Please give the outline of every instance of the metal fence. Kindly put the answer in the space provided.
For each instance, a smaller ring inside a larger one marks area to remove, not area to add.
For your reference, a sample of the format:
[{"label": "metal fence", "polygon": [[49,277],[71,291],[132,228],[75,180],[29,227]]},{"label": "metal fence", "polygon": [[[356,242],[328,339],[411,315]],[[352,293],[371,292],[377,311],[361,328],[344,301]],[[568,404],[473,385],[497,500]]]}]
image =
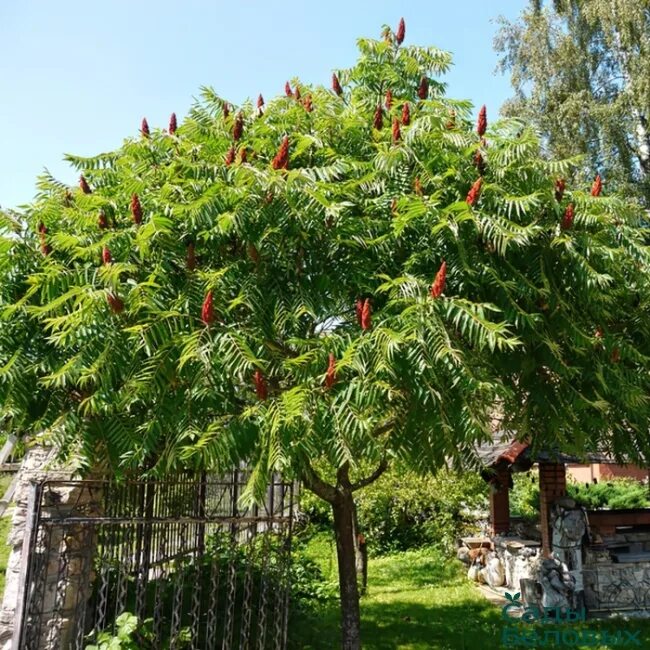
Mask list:
[{"label": "metal fence", "polygon": [[239,510],[239,497],[248,477],[245,472],[237,471],[222,479],[183,477],[174,482],[136,482],[120,484],[102,481],[47,481],[33,487],[27,535],[29,539],[14,647],[29,650],[81,650],[97,641],[101,634],[116,634],[120,623],[137,616],[137,645],[142,648],[226,650],[235,649],[280,650],[286,647],[289,599],[288,578],[293,510],[293,486],[276,478],[268,488],[263,506]]}]

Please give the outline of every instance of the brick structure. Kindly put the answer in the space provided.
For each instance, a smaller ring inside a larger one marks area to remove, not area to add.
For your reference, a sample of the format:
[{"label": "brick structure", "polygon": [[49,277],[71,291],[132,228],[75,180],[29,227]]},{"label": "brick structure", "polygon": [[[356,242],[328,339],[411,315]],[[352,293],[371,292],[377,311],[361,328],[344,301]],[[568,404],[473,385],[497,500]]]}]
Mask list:
[{"label": "brick structure", "polygon": [[556,499],[566,494],[566,469],[564,463],[539,462],[540,509],[540,521],[542,541],[542,554],[550,557],[551,549],[550,514],[552,505]]},{"label": "brick structure", "polygon": [[510,528],[509,495],[510,471],[505,468],[498,468],[490,486],[490,523],[492,535],[498,535],[508,533]]}]

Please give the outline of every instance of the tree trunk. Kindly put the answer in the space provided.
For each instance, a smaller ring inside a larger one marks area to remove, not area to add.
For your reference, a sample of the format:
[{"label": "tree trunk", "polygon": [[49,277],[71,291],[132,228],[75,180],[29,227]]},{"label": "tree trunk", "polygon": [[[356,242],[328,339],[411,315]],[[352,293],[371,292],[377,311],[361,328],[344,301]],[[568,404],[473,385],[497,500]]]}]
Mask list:
[{"label": "tree trunk", "polygon": [[360,650],[361,646],[360,637],[360,620],[359,593],[357,581],[354,517],[354,504],[352,492],[347,488],[339,488],[337,497],[332,504],[336,539],[340,592],[342,643],[342,650]]}]

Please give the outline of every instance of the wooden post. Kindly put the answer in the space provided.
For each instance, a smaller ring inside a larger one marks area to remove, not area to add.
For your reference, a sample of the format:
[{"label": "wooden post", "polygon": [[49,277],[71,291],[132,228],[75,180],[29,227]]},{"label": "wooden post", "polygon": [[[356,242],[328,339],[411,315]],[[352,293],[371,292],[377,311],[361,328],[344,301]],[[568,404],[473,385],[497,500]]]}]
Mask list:
[{"label": "wooden post", "polygon": [[510,526],[509,497],[510,470],[506,468],[500,468],[496,470],[496,477],[492,482],[490,488],[490,511],[491,535],[499,535],[509,532]]}]

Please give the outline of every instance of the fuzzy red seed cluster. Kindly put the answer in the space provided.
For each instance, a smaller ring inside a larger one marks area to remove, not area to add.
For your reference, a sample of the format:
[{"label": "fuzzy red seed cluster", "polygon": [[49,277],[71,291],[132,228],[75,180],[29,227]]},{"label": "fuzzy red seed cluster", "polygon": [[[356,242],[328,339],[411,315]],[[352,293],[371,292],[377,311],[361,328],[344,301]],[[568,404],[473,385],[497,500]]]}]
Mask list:
[{"label": "fuzzy red seed cluster", "polygon": [[386,92],[385,99],[385,107],[387,111],[390,111],[392,107],[393,101],[393,97],[392,92],[389,88]]},{"label": "fuzzy red seed cluster", "polygon": [[171,135],[174,135],[177,129],[177,118],[175,113],[172,113],[170,117],[168,130]]},{"label": "fuzzy red seed cluster", "polygon": [[482,179],[480,176],[474,183],[468,193],[466,199],[467,205],[474,206],[480,196],[481,191],[482,187]]},{"label": "fuzzy red seed cluster", "polygon": [[573,224],[575,215],[574,211],[574,207],[572,203],[566,207],[562,220],[561,225],[562,230],[567,230],[571,228]]},{"label": "fuzzy red seed cluster", "polygon": [[399,22],[395,37],[397,44],[400,45],[403,43],[405,36],[405,23],[404,18],[401,18]]},{"label": "fuzzy red seed cluster", "polygon": [[327,389],[331,389],[336,382],[336,361],[334,353],[329,353],[328,362],[328,367],[326,372],[325,381],[325,385]]},{"label": "fuzzy red seed cluster", "polygon": [[235,160],[236,154],[236,152],[234,146],[231,146],[227,153],[226,152],[225,161],[226,166],[228,166],[232,165]]},{"label": "fuzzy red seed cluster", "polygon": [[566,183],[564,179],[560,178],[555,181],[555,198],[558,203],[562,201],[566,187]]},{"label": "fuzzy red seed cluster", "polygon": [[258,95],[257,104],[257,108],[260,109],[264,106],[264,99],[261,93]]},{"label": "fuzzy red seed cluster", "polygon": [[479,112],[477,123],[477,131],[478,135],[482,137],[485,133],[487,129],[487,112],[486,107],[487,106],[483,105]]},{"label": "fuzzy red seed cluster", "polygon": [[602,189],[602,180],[600,176],[601,175],[597,175],[593,183],[591,191],[591,196],[596,197],[600,196]]},{"label": "fuzzy red seed cluster", "polygon": [[107,301],[110,307],[113,312],[118,314],[122,312],[124,308],[124,304],[122,300],[116,295],[112,293],[107,293]]},{"label": "fuzzy red seed cluster", "polygon": [[194,271],[196,267],[196,260],[195,245],[192,241],[187,245],[186,258],[186,266],[189,271]]},{"label": "fuzzy red seed cluster", "polygon": [[336,74],[334,73],[333,72],[332,79],[332,88],[335,93],[339,96],[343,95],[343,90],[341,86],[338,78]]},{"label": "fuzzy red seed cluster", "polygon": [[378,104],[375,110],[373,120],[373,127],[377,130],[381,130],[383,127],[383,113],[382,108],[380,104]]},{"label": "fuzzy red seed cluster", "polygon": [[282,169],[288,169],[289,155],[289,140],[287,136],[284,137],[276,155],[272,161],[272,165],[273,169],[277,170]]},{"label": "fuzzy red seed cluster", "polygon": [[414,182],[414,189],[415,193],[419,196],[423,196],[423,187],[419,177],[416,177],[415,181]]},{"label": "fuzzy red seed cluster", "polygon": [[209,326],[214,322],[215,318],[215,314],[213,302],[213,294],[212,290],[209,290],[206,295],[204,301],[202,305],[201,315],[201,319],[205,325]]},{"label": "fuzzy red seed cluster", "polygon": [[370,299],[366,298],[363,304],[361,315],[361,327],[363,331],[367,331],[371,329],[372,325],[371,319],[372,317],[372,309]]},{"label": "fuzzy red seed cluster", "polygon": [[312,95],[307,95],[303,101],[303,105],[306,111],[310,113],[313,111]]},{"label": "fuzzy red seed cluster", "polygon": [[258,369],[254,372],[254,381],[256,393],[259,400],[263,401],[267,399],[268,395],[268,390],[265,378],[263,373]]},{"label": "fuzzy red seed cluster", "polygon": [[230,110],[229,105],[227,102],[223,102],[222,107],[222,114],[224,119],[227,119],[230,113]]},{"label": "fuzzy red seed cluster", "polygon": [[434,298],[438,298],[443,292],[445,288],[446,280],[446,272],[447,268],[446,261],[443,261],[438,271],[430,288],[430,295]]},{"label": "fuzzy red seed cluster", "polygon": [[141,204],[139,198],[137,194],[133,194],[130,207],[133,221],[136,225],[140,225],[142,222],[142,217],[143,213]]},{"label": "fuzzy red seed cluster", "polygon": [[84,194],[90,194],[92,191],[89,186],[83,174],[80,177],[79,181],[79,185]]},{"label": "fuzzy red seed cluster", "polygon": [[285,84],[285,94],[287,97],[291,97],[293,96],[293,92],[290,83],[287,81]]},{"label": "fuzzy red seed cluster", "polygon": [[236,117],[233,127],[233,139],[238,142],[241,138],[243,133],[243,116],[241,112],[239,112]]},{"label": "fuzzy red seed cluster", "polygon": [[140,132],[143,137],[149,137],[150,135],[150,129],[146,118],[143,118],[142,120]]},{"label": "fuzzy red seed cluster", "polygon": [[401,133],[399,120],[394,117],[392,125],[392,139],[393,143],[398,143],[401,138]]},{"label": "fuzzy red seed cluster", "polygon": [[429,82],[426,76],[422,76],[417,92],[419,99],[423,100],[427,99],[429,91]]},{"label": "fuzzy red seed cluster", "polygon": [[301,94],[300,90],[298,86],[296,86],[296,88],[294,92],[294,96],[295,100],[299,102],[301,99]]},{"label": "fuzzy red seed cluster", "polygon": [[473,157],[473,163],[481,176],[485,173],[485,161],[480,150],[477,150]]},{"label": "fuzzy red seed cluster", "polygon": [[244,145],[239,151],[240,163],[243,164],[247,162],[248,155],[247,153],[247,149]]},{"label": "fuzzy red seed cluster", "polygon": [[407,102],[403,105],[402,109],[401,122],[404,126],[408,126],[410,123],[410,107],[408,102]]},{"label": "fuzzy red seed cluster", "polygon": [[359,298],[356,300],[355,307],[355,311],[358,324],[361,326],[361,322],[364,302],[364,298]]},{"label": "fuzzy red seed cluster", "polygon": [[104,211],[105,210],[101,210],[99,211],[98,220],[98,226],[100,229],[104,229],[108,228],[108,220]]},{"label": "fuzzy red seed cluster", "polygon": [[112,261],[112,256],[109,248],[105,246],[104,245],[102,252],[102,260],[104,265],[110,265]]}]

